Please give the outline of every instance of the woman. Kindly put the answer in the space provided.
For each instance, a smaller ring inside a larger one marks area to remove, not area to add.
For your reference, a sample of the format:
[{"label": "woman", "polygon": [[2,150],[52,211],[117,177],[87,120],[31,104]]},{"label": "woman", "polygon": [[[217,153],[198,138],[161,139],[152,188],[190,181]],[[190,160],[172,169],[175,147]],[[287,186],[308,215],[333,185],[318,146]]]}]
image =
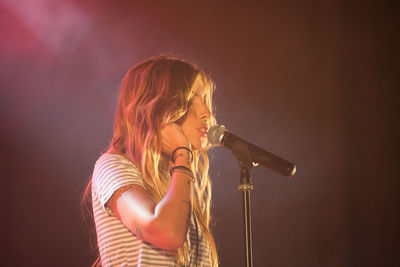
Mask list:
[{"label": "woman", "polygon": [[206,135],[208,128],[216,122],[212,113],[212,93],[214,86],[210,78],[195,66],[173,57],[159,56],[140,63],[128,71],[121,84],[120,98],[116,114],[113,138],[108,150],[96,162],[91,182],[92,202],[101,262],[103,266],[218,266],[217,254],[213,238],[209,228],[210,214],[211,185],[208,174],[209,163],[206,151],[209,147]]}]

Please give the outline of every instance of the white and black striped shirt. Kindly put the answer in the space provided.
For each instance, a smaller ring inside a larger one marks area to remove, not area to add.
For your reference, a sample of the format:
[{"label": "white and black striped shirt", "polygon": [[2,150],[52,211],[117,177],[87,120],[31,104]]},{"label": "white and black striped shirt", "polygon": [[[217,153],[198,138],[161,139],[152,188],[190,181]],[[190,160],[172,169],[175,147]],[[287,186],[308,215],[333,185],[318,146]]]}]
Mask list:
[{"label": "white and black striped shirt", "polygon": [[[107,202],[116,190],[127,185],[139,185],[144,187],[140,171],[132,162],[119,155],[106,153],[99,157],[95,165],[92,178],[92,191],[93,209],[97,235],[98,244],[102,266],[138,266],[142,267],[157,266],[177,266],[173,252],[159,248],[149,243],[138,238],[125,227],[121,222],[106,205]],[[203,235],[193,215],[192,222],[187,235],[187,243],[190,249],[190,266],[206,267],[211,266],[211,252],[209,244]]]}]

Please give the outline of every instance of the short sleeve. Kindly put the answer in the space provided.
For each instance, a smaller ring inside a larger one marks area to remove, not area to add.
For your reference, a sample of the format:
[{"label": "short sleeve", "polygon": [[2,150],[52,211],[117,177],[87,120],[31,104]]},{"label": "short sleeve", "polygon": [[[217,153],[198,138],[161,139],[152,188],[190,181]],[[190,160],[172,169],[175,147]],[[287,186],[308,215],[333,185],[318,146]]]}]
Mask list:
[{"label": "short sleeve", "polygon": [[138,168],[130,161],[121,156],[115,154],[105,153],[99,157],[95,165],[92,178],[92,189],[97,196],[103,209],[110,215],[114,215],[112,210],[105,206],[115,191],[124,186],[131,185],[140,185],[144,188],[141,174]]}]

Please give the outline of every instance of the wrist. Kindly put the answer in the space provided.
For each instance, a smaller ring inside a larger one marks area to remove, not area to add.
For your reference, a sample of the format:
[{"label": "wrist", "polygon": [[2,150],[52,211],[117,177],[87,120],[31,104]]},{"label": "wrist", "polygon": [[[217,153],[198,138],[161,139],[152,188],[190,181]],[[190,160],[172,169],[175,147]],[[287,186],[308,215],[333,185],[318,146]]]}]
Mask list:
[{"label": "wrist", "polygon": [[[188,157],[187,155],[184,157],[180,156],[176,158],[175,162],[174,162],[173,166],[184,166],[190,168],[191,168],[192,163],[191,165],[191,163],[189,159],[188,161]],[[190,158],[190,155],[189,156]]]},{"label": "wrist", "polygon": [[193,153],[191,149],[187,147],[181,146],[182,147],[178,147],[172,152],[171,157],[172,162],[176,165],[179,161],[179,165],[183,164],[182,163],[186,165],[191,165],[191,164],[193,161]]},{"label": "wrist", "polygon": [[184,174],[185,177],[188,178],[191,183],[195,183],[195,176],[192,170],[189,168],[182,165],[177,165],[179,166],[172,167],[170,171],[170,175],[172,178],[174,172],[175,173],[180,173]]}]

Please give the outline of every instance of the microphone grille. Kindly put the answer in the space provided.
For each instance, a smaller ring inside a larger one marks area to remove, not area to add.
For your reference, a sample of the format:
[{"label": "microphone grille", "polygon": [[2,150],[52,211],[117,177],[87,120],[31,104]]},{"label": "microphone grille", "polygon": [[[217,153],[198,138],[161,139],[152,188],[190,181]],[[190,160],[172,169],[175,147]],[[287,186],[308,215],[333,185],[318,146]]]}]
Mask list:
[{"label": "microphone grille", "polygon": [[223,125],[216,125],[209,128],[207,136],[208,137],[208,141],[214,146],[219,146],[223,145],[221,143],[222,138],[227,130]]}]

